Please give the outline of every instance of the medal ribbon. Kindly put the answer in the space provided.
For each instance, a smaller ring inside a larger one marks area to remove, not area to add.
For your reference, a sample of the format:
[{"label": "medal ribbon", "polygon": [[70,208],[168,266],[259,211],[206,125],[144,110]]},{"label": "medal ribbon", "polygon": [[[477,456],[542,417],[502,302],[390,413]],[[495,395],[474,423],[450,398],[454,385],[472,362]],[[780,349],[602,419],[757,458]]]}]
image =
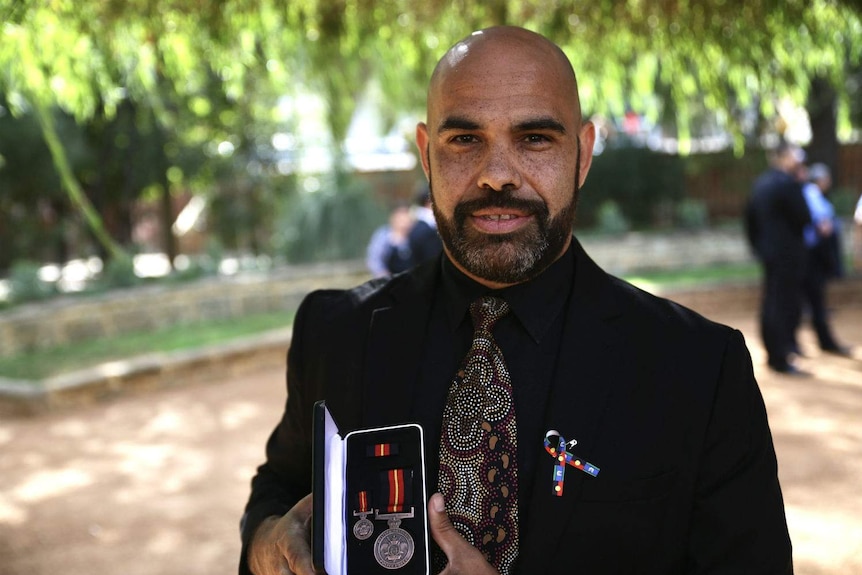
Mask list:
[{"label": "medal ribbon", "polygon": [[397,455],[399,450],[397,443],[379,443],[381,444],[369,445],[366,449],[367,457],[383,457],[393,455]]},{"label": "medal ribbon", "polygon": [[386,513],[402,513],[405,509],[405,504],[409,501],[408,493],[411,488],[411,473],[405,473],[404,469],[393,469],[386,472],[385,488]]},{"label": "medal ribbon", "polygon": [[[600,471],[599,468],[575,456],[566,449],[567,444],[563,436],[553,429],[545,435],[544,443],[546,451],[556,460],[553,477],[554,485],[554,492],[556,496],[562,496],[563,492],[565,469],[567,464],[590,475],[596,477]],[[556,447],[552,444],[549,438],[555,435],[559,438]],[[573,440],[572,445],[577,443]]]},{"label": "medal ribbon", "polygon": [[368,495],[368,491],[360,491],[358,494],[358,513],[369,513]]}]

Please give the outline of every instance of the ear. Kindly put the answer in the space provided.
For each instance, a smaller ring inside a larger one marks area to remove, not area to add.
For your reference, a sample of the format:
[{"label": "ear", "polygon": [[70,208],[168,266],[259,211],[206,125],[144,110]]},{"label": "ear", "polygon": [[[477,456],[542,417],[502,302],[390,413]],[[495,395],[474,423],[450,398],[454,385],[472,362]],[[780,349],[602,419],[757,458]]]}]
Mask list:
[{"label": "ear", "polygon": [[426,178],[430,178],[430,165],[428,156],[429,150],[428,145],[429,139],[427,125],[423,122],[417,123],[416,132],[416,141],[423,168]]},{"label": "ear", "polygon": [[594,124],[590,121],[586,121],[582,127],[579,136],[581,150],[580,157],[580,180],[577,187],[582,187],[585,181],[591,165],[593,157],[593,152],[596,134]]}]

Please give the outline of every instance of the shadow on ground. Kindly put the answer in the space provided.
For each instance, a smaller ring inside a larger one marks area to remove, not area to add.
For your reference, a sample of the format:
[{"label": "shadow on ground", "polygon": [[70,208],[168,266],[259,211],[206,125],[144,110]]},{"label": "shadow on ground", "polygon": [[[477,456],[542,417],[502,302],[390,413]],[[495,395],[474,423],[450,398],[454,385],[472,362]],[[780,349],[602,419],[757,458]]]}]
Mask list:
[{"label": "shadow on ground", "polygon": [[[0,575],[120,575],[223,575],[235,573],[239,548],[238,523],[253,470],[262,458],[264,442],[279,416],[283,401],[283,368],[268,367],[244,375],[126,397],[76,410],[0,422]],[[752,310],[737,305],[719,306],[708,315],[745,332],[769,411],[795,551],[796,573],[803,575],[846,575],[862,573],[862,350],[862,306],[857,303],[836,310],[836,331],[845,341],[860,343],[855,360],[819,354],[809,329],[802,330],[803,366],[815,374],[810,379],[795,379],[766,372]]]}]

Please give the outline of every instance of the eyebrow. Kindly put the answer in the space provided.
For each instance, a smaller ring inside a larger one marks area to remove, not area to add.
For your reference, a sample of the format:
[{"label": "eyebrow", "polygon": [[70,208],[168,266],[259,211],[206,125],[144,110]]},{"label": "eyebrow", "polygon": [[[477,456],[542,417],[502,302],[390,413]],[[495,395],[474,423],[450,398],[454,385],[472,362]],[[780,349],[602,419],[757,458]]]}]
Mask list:
[{"label": "eyebrow", "polygon": [[[563,124],[556,120],[550,117],[542,117],[524,121],[519,123],[514,126],[514,131],[518,132],[541,131],[551,131],[566,135],[566,130]],[[481,129],[481,127],[477,122],[461,117],[456,116],[447,118],[441,123],[438,129],[439,134],[449,131],[458,131],[462,130],[469,131]]]},{"label": "eyebrow", "polygon": [[461,117],[448,117],[441,123],[438,129],[438,132],[457,131],[464,130],[468,131],[473,130],[478,130],[481,126],[474,121]]},{"label": "eyebrow", "polygon": [[556,120],[550,117],[543,117],[525,121],[517,124],[516,123],[515,129],[520,132],[539,131],[551,131],[566,135],[566,130],[563,124]]}]

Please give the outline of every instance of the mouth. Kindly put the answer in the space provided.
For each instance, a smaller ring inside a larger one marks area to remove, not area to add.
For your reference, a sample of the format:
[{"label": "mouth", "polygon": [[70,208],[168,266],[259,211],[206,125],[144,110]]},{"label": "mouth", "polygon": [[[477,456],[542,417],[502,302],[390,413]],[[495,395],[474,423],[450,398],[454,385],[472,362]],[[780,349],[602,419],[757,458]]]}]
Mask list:
[{"label": "mouth", "polygon": [[509,212],[501,213],[479,213],[472,214],[471,220],[476,228],[482,232],[492,234],[499,234],[510,233],[519,229],[532,220],[533,216],[527,213],[513,213]]},{"label": "mouth", "polygon": [[473,216],[492,221],[511,220],[522,216],[511,214],[498,214],[494,215],[485,215]]},{"label": "mouth", "polygon": [[455,206],[454,217],[457,226],[464,230],[468,228],[477,233],[488,236],[502,236],[522,231],[547,217],[547,208],[543,202],[536,200],[513,197],[513,193],[509,191],[486,194],[482,197],[461,202]]}]

